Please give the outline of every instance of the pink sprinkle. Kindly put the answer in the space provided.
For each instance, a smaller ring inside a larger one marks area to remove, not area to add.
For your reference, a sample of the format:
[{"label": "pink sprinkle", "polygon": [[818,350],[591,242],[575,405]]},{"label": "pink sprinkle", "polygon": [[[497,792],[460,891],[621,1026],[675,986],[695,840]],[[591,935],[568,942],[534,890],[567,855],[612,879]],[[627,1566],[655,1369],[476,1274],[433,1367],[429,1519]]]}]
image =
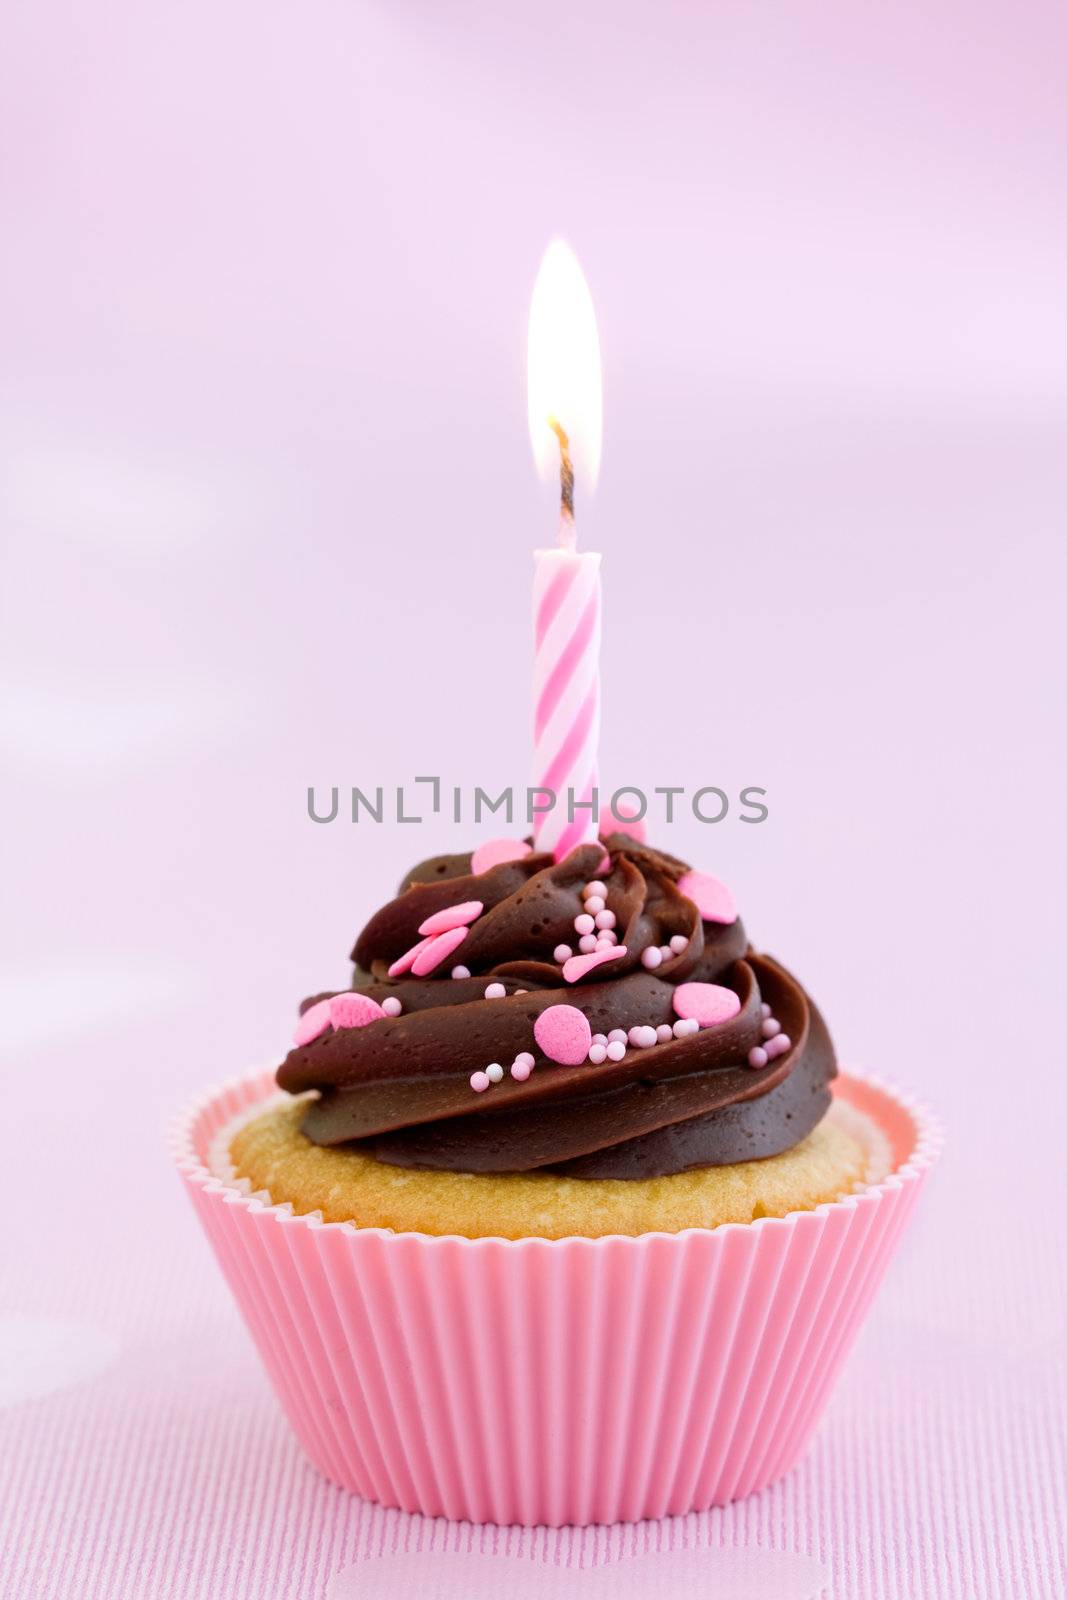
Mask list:
[{"label": "pink sprinkle", "polygon": [[720,985],[696,982],[680,984],[673,992],[672,1001],[676,1015],[687,1020],[694,1020],[701,1026],[712,1026],[726,1022],[738,1014],[741,1008],[740,999],[734,991]]},{"label": "pink sprinkle", "polygon": [[584,886],[583,894],[586,896],[606,896],[606,886],[601,880],[593,880]]},{"label": "pink sprinkle", "polygon": [[488,1089],[490,1085],[490,1080],[486,1072],[482,1071],[475,1071],[470,1078],[470,1087],[476,1092],[481,1093]]},{"label": "pink sprinkle", "polygon": [[542,1052],[551,1060],[563,1065],[576,1066],[586,1061],[591,1045],[591,1031],[589,1023],[583,1012],[574,1006],[563,1004],[549,1007],[540,1013],[534,1024],[534,1037]]},{"label": "pink sprinkle", "polygon": [[688,948],[689,940],[686,936],[676,935],[669,940],[669,948],[673,954],[680,954]]},{"label": "pink sprinkle", "polygon": [[401,1014],[403,1009],[402,1003],[400,999],[394,996],[389,996],[382,1003],[382,1009],[385,1015],[391,1017],[395,1017]]},{"label": "pink sprinkle", "polygon": [[484,997],[491,1000],[505,998],[507,994],[506,986],[499,982],[492,982],[486,988],[484,992]]},{"label": "pink sprinkle", "polygon": [[615,913],[607,909],[601,909],[596,913],[595,922],[597,928],[603,930],[611,930],[615,928],[617,920]]},{"label": "pink sprinkle", "polygon": [[335,1028],[356,1028],[365,1026],[384,1017],[385,1013],[383,1008],[369,996],[356,992],[334,996],[329,1003],[329,1018]]},{"label": "pink sprinkle", "polygon": [[781,1032],[781,1023],[771,1015],[770,1017],[764,1018],[761,1024],[761,1032],[763,1037],[769,1040]]},{"label": "pink sprinkle", "polygon": [[573,952],[572,947],[564,942],[556,946],[553,955],[554,959],[557,963],[562,964],[572,956]]},{"label": "pink sprinkle", "polygon": [[590,1047],[588,1054],[588,1060],[593,1064],[598,1065],[602,1064],[607,1058],[607,1045],[599,1044],[594,1043]]},{"label": "pink sprinkle", "polygon": [[531,853],[531,846],[523,840],[517,839],[498,838],[485,842],[477,847],[471,855],[470,871],[472,875],[479,875],[498,865],[523,859]]},{"label": "pink sprinkle", "polygon": [[575,983],[597,967],[606,962],[610,962],[625,957],[627,953],[626,946],[619,945],[608,949],[597,949],[587,954],[583,954],[572,957],[563,966],[563,975],[566,982]]},{"label": "pink sprinkle", "polygon": [[593,934],[596,925],[594,918],[590,915],[584,913],[578,915],[574,920],[574,926],[577,933],[581,935]]},{"label": "pink sprinkle", "polygon": [[524,1062],[517,1059],[510,1068],[510,1072],[513,1079],[519,1082],[523,1082],[527,1081],[531,1074],[532,1068]]},{"label": "pink sprinkle", "polygon": [[724,924],[731,924],[737,920],[738,913],[735,899],[731,892],[720,880],[709,874],[690,870],[679,880],[677,886],[679,891],[694,902],[703,920]]},{"label": "pink sprinkle", "polygon": [[748,1054],[748,1064],[754,1068],[762,1068],[766,1066],[768,1061],[767,1051],[759,1045],[751,1048]]},{"label": "pink sprinkle", "polygon": [[432,942],[431,938],[424,938],[393,962],[388,969],[388,977],[396,977],[409,971],[418,957]]},{"label": "pink sprinkle", "polygon": [[606,1054],[607,1058],[613,1061],[620,1061],[624,1058],[626,1051],[626,1044],[620,1041],[612,1041],[606,1048]]},{"label": "pink sprinkle", "polygon": [[590,895],[585,898],[584,903],[585,911],[595,917],[605,911],[605,902],[603,897],[598,895]]},{"label": "pink sprinkle", "polygon": [[471,975],[470,969],[463,965],[456,965],[451,971],[451,975],[452,979],[459,980],[468,979]]},{"label": "pink sprinkle", "polygon": [[434,936],[471,923],[481,914],[484,908],[482,901],[469,901],[445,908],[431,915],[420,924],[418,931],[423,936]]},{"label": "pink sprinkle", "polygon": [[469,929],[465,926],[454,928],[430,938],[425,947],[416,956],[412,964],[412,971],[415,976],[424,976],[435,970],[463,941],[467,937]]},{"label": "pink sprinkle", "polygon": [[307,1009],[299,1019],[293,1038],[293,1046],[300,1047],[309,1043],[325,1031],[331,1021],[331,1000],[322,1000]]},{"label": "pink sprinkle", "polygon": [[673,1027],[669,1024],[665,1023],[660,1025],[656,1029],[656,1034],[657,1042],[662,1043],[670,1041],[673,1036]]},{"label": "pink sprinkle", "polygon": [[642,952],[641,961],[643,966],[649,970],[655,970],[661,965],[663,957],[660,951],[656,946],[651,946]]},{"label": "pink sprinkle", "polygon": [[598,946],[598,942],[596,938],[593,934],[583,934],[578,942],[579,953],[588,954],[595,950]]}]

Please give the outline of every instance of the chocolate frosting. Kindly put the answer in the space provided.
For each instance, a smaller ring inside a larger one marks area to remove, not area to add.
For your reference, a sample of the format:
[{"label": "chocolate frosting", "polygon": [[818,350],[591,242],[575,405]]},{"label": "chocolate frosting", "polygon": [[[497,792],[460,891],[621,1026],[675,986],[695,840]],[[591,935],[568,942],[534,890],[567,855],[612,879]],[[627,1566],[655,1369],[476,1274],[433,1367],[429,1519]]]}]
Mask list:
[{"label": "chocolate frosting", "polygon": [[[751,949],[740,919],[728,924],[703,920],[696,904],[677,888],[687,864],[619,833],[576,850],[560,862],[537,852],[472,875],[470,854],[433,858],[413,868],[394,899],[373,915],[355,942],[353,988],[380,1003],[395,996],[403,1010],[363,1026],[328,1028],[290,1053],[276,1074],[287,1092],[319,1091],[301,1126],[320,1145],[352,1144],[394,1165],[489,1173],[548,1169],[578,1178],[643,1178],[777,1154],[799,1142],[827,1112],[836,1064],[826,1025],[808,995],[784,967]],[[675,986],[696,981],[733,989],[741,1007],[731,1019],[597,1065],[561,1066],[547,1059],[534,1040],[534,1022],[550,1006],[569,1005],[583,1011],[593,1033],[676,1022]],[[574,943],[584,884],[599,877],[626,955],[568,984],[552,952],[562,943]],[[484,906],[457,952],[427,977],[388,977],[389,966],[419,941],[419,926],[431,915],[470,900]],[[749,1066],[749,1051],[762,1044],[763,1004],[769,1004],[792,1047],[762,1067]],[[680,934],[687,947],[649,972],[640,957]],[[471,1074],[502,1062],[505,1078],[481,1095],[471,1089]],[[536,1067],[524,1082],[507,1075],[508,1066],[523,1051],[532,1054]],[[491,981],[506,990],[502,998],[485,998]],[[457,961],[472,972],[469,978],[450,977]],[[301,1011],[327,996],[306,999]]]}]

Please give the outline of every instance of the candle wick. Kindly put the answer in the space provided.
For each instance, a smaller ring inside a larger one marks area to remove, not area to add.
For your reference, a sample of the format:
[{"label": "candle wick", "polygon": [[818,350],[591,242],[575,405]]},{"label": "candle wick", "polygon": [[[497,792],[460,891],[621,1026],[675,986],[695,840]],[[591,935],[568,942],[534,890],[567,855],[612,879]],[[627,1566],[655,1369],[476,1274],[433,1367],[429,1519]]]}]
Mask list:
[{"label": "candle wick", "polygon": [[574,471],[570,454],[569,437],[560,422],[556,419],[551,417],[547,420],[559,443],[560,458],[561,519],[559,541],[561,545],[573,548],[575,543],[574,522]]}]

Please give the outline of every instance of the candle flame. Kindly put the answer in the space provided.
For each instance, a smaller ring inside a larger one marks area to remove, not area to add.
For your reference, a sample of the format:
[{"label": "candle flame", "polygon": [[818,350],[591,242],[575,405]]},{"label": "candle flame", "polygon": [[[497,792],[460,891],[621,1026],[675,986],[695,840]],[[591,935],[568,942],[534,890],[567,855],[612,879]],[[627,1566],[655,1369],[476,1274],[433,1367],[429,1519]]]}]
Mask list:
[{"label": "candle flame", "polygon": [[600,465],[602,430],[602,389],[599,339],[591,294],[577,259],[568,245],[558,238],[549,245],[542,262],[531,298],[528,341],[528,414],[531,442],[537,467],[544,477],[559,478],[562,462],[572,467],[579,494],[590,492],[596,483]]}]

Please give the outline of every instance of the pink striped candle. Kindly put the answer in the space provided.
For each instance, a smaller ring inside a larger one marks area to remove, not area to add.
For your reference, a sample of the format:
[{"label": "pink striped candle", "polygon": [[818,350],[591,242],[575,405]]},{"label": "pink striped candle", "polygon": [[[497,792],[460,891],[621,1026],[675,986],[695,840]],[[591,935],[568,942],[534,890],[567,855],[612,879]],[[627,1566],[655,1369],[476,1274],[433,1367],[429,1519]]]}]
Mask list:
[{"label": "pink striped candle", "polygon": [[600,555],[576,550],[574,515],[575,465],[584,488],[592,488],[599,468],[602,404],[599,342],[591,296],[578,262],[567,246],[557,239],[546,252],[532,296],[528,348],[528,415],[534,456],[543,472],[559,473],[561,503],[558,548],[535,551],[534,788],[550,792],[536,797],[533,824],[535,849],[553,852],[557,859],[597,837],[598,744],[600,716]]},{"label": "pink striped candle", "polygon": [[597,837],[597,759],[600,719],[599,653],[601,620],[600,554],[562,547],[535,551],[534,610],[535,648],[534,687],[534,785],[556,795],[556,806],[535,816],[534,845],[538,851],[553,851],[557,859]]}]

